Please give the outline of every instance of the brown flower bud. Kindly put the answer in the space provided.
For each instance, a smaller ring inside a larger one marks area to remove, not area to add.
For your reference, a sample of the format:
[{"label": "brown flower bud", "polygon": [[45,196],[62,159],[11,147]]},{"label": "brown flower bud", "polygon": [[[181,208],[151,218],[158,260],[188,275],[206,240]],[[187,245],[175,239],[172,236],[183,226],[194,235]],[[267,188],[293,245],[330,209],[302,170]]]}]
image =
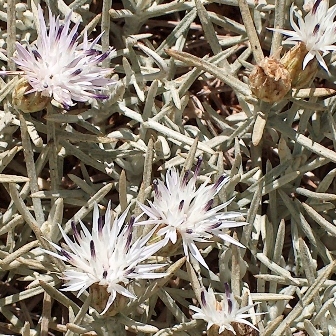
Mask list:
[{"label": "brown flower bud", "polygon": [[292,48],[282,57],[280,61],[288,71],[290,75],[292,82],[292,87],[297,89],[310,87],[311,83],[315,77],[318,69],[318,61],[314,57],[306,66],[303,70],[303,63],[304,59],[308,52],[304,43],[300,42]]},{"label": "brown flower bud", "polygon": [[28,93],[32,88],[31,86],[25,78],[21,78],[18,82],[15,87],[12,94],[13,101],[13,105],[19,110],[25,113],[31,113],[35,112],[40,111],[46,107],[51,101],[50,97],[46,96],[42,96],[40,92],[36,92]]},{"label": "brown flower bud", "polygon": [[273,57],[265,57],[259,64],[255,66],[249,77],[250,87],[254,95],[255,95],[261,100],[266,102],[273,103],[280,101],[288,92],[291,88],[291,79],[289,73],[280,61]]}]

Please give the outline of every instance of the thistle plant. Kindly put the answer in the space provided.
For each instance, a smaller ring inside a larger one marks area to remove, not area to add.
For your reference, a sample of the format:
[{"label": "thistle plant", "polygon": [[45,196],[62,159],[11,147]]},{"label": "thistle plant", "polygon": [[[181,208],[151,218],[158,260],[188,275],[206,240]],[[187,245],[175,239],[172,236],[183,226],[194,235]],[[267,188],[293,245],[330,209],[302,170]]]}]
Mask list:
[{"label": "thistle plant", "polygon": [[201,264],[208,269],[208,267],[197,246],[196,242],[210,243],[212,238],[216,236],[223,240],[244,248],[244,246],[224,232],[233,227],[245,225],[247,223],[235,220],[243,215],[238,212],[227,212],[223,210],[231,203],[232,199],[213,208],[214,197],[223,187],[229,181],[229,177],[221,176],[216,183],[208,185],[208,180],[204,182],[197,189],[196,184],[196,180],[201,168],[202,159],[199,157],[193,176],[191,171],[187,171],[183,174],[179,174],[174,168],[169,169],[166,175],[165,183],[160,180],[155,180],[153,185],[154,191],[154,202],[148,201],[149,205],[139,204],[140,207],[150,219],[138,223],[135,225],[150,225],[148,224],[160,225],[160,229],[158,229],[156,235],[163,238],[164,245],[171,243],[175,245],[182,239],[183,250],[185,255],[189,257],[189,253]]},{"label": "thistle plant", "polygon": [[228,1],[192,0],[179,1],[129,0],[117,1],[99,0],[94,2],[82,1],[28,2],[0,1],[0,56],[2,80],[0,84],[0,183],[1,187],[0,246],[0,329],[3,334],[28,335],[146,335],[163,336],[175,334],[192,335],[333,335],[336,331],[334,263],[336,146],[335,101],[335,6],[324,0],[289,3],[283,0],[258,2],[247,0]]},{"label": "thistle plant", "polygon": [[[306,50],[302,66],[303,71],[309,62],[315,58],[316,58],[320,65],[328,72],[328,67],[323,57],[332,51],[336,50],[334,44],[336,41],[335,35],[336,25],[334,21],[336,13],[336,7],[335,5],[329,8],[329,1],[325,0],[314,1],[313,5],[309,12],[303,17],[302,12],[293,4],[291,5],[290,12],[290,22],[293,30],[277,29],[274,30],[290,37],[284,42],[289,43],[302,43]],[[298,22],[298,25],[295,21],[294,14]]]},{"label": "thistle plant", "polygon": [[[82,44],[78,42],[79,34],[78,32],[79,22],[70,29],[71,11],[66,17],[62,25],[59,17],[55,18],[49,8],[49,28],[47,29],[43,11],[39,5],[38,10],[39,29],[37,40],[33,45],[24,46],[17,41],[16,48],[17,53],[13,59],[21,71],[15,72],[8,72],[8,74],[13,74],[17,73],[23,76],[26,81],[21,82],[14,92],[13,100],[16,102],[17,107],[25,112],[35,112],[42,109],[37,103],[36,110],[27,109],[22,102],[23,97],[32,93],[38,93],[41,101],[46,101],[44,97],[52,98],[63,107],[67,109],[75,104],[74,101],[79,102],[85,102],[92,98],[107,99],[108,85],[114,84],[114,81],[106,77],[111,74],[112,69],[102,68],[97,65],[107,58],[112,50],[102,53],[95,49],[96,44],[104,33],[99,34],[93,41],[88,41],[87,31],[84,31],[83,40]],[[21,91],[23,87],[24,94],[21,94]]]},{"label": "thistle plant", "polygon": [[131,218],[130,222],[126,225],[125,220],[127,214],[127,210],[118,218],[112,221],[112,211],[109,205],[104,216],[99,218],[98,208],[95,204],[93,216],[93,225],[91,234],[81,221],[81,231],[79,232],[74,224],[72,227],[75,241],[73,241],[66,235],[60,226],[60,230],[69,250],[64,249],[53,243],[50,244],[59,252],[59,255],[47,250],[46,252],[72,265],[73,266],[63,271],[63,279],[66,281],[64,291],[78,291],[78,297],[85,290],[97,282],[99,286],[104,287],[109,294],[108,300],[102,314],[106,313],[116,298],[117,294],[130,298],[136,298],[134,294],[127,290],[126,286],[132,279],[152,279],[162,277],[167,274],[151,272],[159,268],[162,268],[163,264],[141,263],[152,256],[163,246],[162,242],[157,243],[146,246],[146,244],[153,234],[156,227],[146,235],[132,243],[132,233],[135,218]]},{"label": "thistle plant", "polygon": [[226,329],[236,335],[236,332],[234,328],[238,323],[245,324],[258,331],[246,318],[256,315],[256,313],[245,313],[255,305],[246,306],[240,309],[237,302],[230,291],[228,284],[225,284],[225,294],[222,300],[218,301],[212,288],[211,287],[207,290],[202,290],[201,295],[201,300],[200,304],[201,308],[192,305],[188,308],[196,312],[192,316],[192,318],[207,321],[207,326],[208,334],[214,335],[217,333],[222,334]]}]

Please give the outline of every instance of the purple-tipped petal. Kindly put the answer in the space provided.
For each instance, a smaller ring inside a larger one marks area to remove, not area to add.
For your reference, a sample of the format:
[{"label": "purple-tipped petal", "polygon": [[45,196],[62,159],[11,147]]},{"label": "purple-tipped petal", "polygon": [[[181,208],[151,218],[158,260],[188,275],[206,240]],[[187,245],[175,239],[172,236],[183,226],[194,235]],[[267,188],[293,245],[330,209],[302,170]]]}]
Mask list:
[{"label": "purple-tipped petal", "polygon": [[163,246],[161,242],[148,244],[157,227],[155,227],[143,237],[138,238],[136,241],[132,241],[132,233],[135,222],[135,218],[131,217],[129,224],[125,224],[129,208],[118,218],[112,220],[113,216],[110,203],[107,208],[103,221],[101,216],[100,218],[97,204],[94,208],[92,231],[91,233],[81,221],[81,232],[77,232],[74,242],[67,236],[61,226],[59,226],[65,242],[71,252],[71,254],[54,243],[49,243],[56,249],[57,253],[49,251],[44,251],[49,254],[64,261],[68,264],[63,273],[63,278],[65,282],[65,287],[61,290],[74,291],[78,291],[78,296],[85,290],[94,284],[100,285],[108,291],[109,297],[103,312],[109,308],[115,299],[117,293],[132,298],[136,297],[124,287],[131,281],[141,279],[157,279],[167,275],[164,273],[152,273],[165,265],[151,263],[147,260]]},{"label": "purple-tipped petal", "polygon": [[79,22],[70,30],[70,24],[72,12],[68,14],[63,23],[49,11],[49,28],[47,28],[44,19],[42,10],[39,6],[38,10],[39,26],[38,37],[35,43],[25,48],[20,43],[16,43],[17,54],[13,59],[25,77],[32,87],[31,92],[40,92],[43,96],[50,97],[61,105],[67,110],[77,102],[86,102],[93,98],[96,99],[109,99],[109,86],[115,84],[115,81],[106,77],[112,72],[112,69],[103,68],[98,65],[109,56],[111,50],[102,53],[95,49],[95,47],[99,40],[102,34],[89,44],[86,34],[84,34],[84,43],[78,44],[78,35]]}]

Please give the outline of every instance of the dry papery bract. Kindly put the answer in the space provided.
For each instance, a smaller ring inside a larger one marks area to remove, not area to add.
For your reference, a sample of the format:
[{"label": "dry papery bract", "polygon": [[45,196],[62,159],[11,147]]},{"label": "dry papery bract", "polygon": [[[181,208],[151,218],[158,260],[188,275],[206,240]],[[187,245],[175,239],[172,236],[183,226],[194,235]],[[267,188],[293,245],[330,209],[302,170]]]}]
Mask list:
[{"label": "dry papery bract", "polygon": [[[232,321],[222,334],[277,336],[290,335],[336,335],[336,288],[334,260],[336,182],[336,154],[334,20],[336,10],[326,0],[289,4],[283,0],[258,2],[248,0],[98,1],[57,1],[39,4],[0,1],[0,52],[1,68],[0,107],[0,333],[14,335],[80,334],[91,335],[217,335],[223,324],[195,319],[191,306],[201,309],[202,290],[213,290],[219,303],[225,292],[225,282],[230,285],[232,296],[240,309],[248,307],[246,321]],[[136,265],[129,265],[124,278],[112,285],[119,290],[107,314],[102,314],[110,297],[111,279],[107,280],[102,265],[110,271],[128,261],[128,253],[121,253],[109,264],[99,263],[99,255],[109,261],[112,244],[106,249],[98,235],[89,239],[105,222],[92,216],[96,203],[102,216],[109,212],[117,219],[129,208],[118,239],[127,231],[126,251],[148,235],[147,248],[164,243],[164,230],[174,227],[175,240],[141,261],[148,274],[160,273],[157,278],[139,276]],[[32,48],[42,28],[52,32],[55,44],[62,37],[65,48],[51,48],[56,54],[43,58],[43,66],[49,66],[48,91],[41,82],[37,93],[30,92],[28,69],[16,68],[15,60],[29,53],[38,80],[45,73],[40,62],[41,48]],[[83,292],[64,290],[71,267],[65,257],[77,243],[76,229],[86,244],[85,255],[78,256],[78,270],[83,273],[89,255],[98,275]],[[165,209],[143,214],[144,206],[158,205],[155,185],[159,180],[162,191],[171,197]],[[221,227],[224,214],[237,214],[225,229],[226,239],[212,233]],[[197,235],[197,214],[201,219],[213,221],[200,223],[207,228],[207,235]],[[181,232],[187,218],[192,218],[192,226]],[[197,193],[204,196],[205,203],[192,197]],[[176,183],[165,183],[169,173]],[[163,187],[183,184],[170,191]],[[171,224],[170,218],[177,218],[181,223]],[[185,187],[191,179],[190,192],[185,192]],[[132,220],[147,224],[131,226]],[[52,246],[59,246],[60,259]],[[57,55],[58,50],[67,50],[68,54]],[[16,42],[23,48],[18,56]],[[176,190],[183,190],[181,197],[176,197]],[[57,59],[63,62],[60,70]]]}]

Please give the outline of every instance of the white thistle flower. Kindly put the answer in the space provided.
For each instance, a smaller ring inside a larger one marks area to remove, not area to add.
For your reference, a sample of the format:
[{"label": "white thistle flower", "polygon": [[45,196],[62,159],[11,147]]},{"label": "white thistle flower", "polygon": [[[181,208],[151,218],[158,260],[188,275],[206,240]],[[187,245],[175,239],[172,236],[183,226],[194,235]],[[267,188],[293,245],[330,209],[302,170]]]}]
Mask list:
[{"label": "white thistle flower", "polygon": [[233,219],[242,216],[242,213],[221,211],[230,204],[232,200],[228,201],[213,208],[214,197],[229,180],[229,178],[223,176],[214,184],[209,184],[210,177],[196,189],[196,180],[199,173],[202,160],[199,159],[193,176],[190,179],[191,171],[186,172],[184,176],[180,175],[175,168],[169,169],[166,174],[166,183],[160,180],[154,180],[154,202],[148,201],[150,206],[139,204],[141,208],[150,218],[135,225],[156,224],[160,224],[160,228],[157,233],[158,236],[164,236],[164,240],[169,241],[174,245],[177,241],[178,235],[182,238],[184,253],[188,257],[189,251],[194,258],[205,267],[208,268],[207,264],[196,246],[196,242],[210,242],[214,235],[224,240],[242,247],[245,247],[225,232],[229,228],[241,226],[247,224],[244,222],[237,222]]},{"label": "white thistle flower", "polygon": [[43,96],[51,97],[65,108],[75,105],[73,101],[81,102],[85,102],[92,98],[107,99],[108,95],[102,93],[107,90],[107,85],[112,85],[114,81],[105,77],[110,74],[113,70],[99,67],[98,64],[108,57],[111,51],[104,53],[100,53],[94,48],[103,33],[98,36],[91,42],[88,41],[87,31],[85,30],[82,43],[78,42],[78,32],[79,22],[70,30],[70,24],[71,12],[65,19],[62,25],[59,18],[54,17],[49,9],[49,29],[47,29],[41,6],[38,10],[39,26],[38,37],[35,43],[26,47],[17,42],[16,45],[17,54],[13,59],[21,70],[17,72],[6,71],[1,73],[8,74],[19,74],[23,75],[32,87],[26,94],[38,92]]},{"label": "white thistle flower", "polygon": [[[328,72],[328,68],[323,58],[326,55],[331,51],[336,50],[336,46],[332,45],[336,42],[336,23],[334,20],[336,13],[336,5],[329,8],[329,0],[315,0],[314,5],[305,17],[303,18],[301,13],[293,3],[290,9],[290,20],[293,31],[281,29],[271,29],[286,35],[291,36],[285,41],[290,43],[295,42],[303,42],[308,52],[303,61],[303,70],[311,60],[316,57],[320,65]],[[298,25],[294,19],[294,15],[297,17]]]},{"label": "white thistle flower", "polygon": [[125,219],[128,213],[128,209],[119,217],[112,222],[112,211],[109,205],[106,211],[104,219],[99,217],[98,205],[94,205],[93,220],[92,234],[81,221],[81,232],[79,232],[73,223],[72,227],[74,234],[74,241],[71,240],[60,227],[61,232],[68,249],[66,250],[54,243],[50,242],[51,244],[60,254],[49,251],[44,251],[70,264],[63,274],[63,278],[66,282],[64,291],[79,291],[78,296],[85,290],[92,285],[96,283],[99,285],[104,286],[110,295],[106,306],[102,314],[106,312],[115,299],[117,293],[130,298],[137,298],[124,287],[133,279],[153,279],[162,277],[166,275],[165,273],[153,273],[153,271],[165,265],[159,264],[146,264],[142,262],[149,258],[162,247],[162,242],[147,246],[146,244],[154,232],[155,228],[145,236],[132,243],[132,233],[134,222],[134,217],[132,217],[128,225],[125,225]]},{"label": "white thistle flower", "polygon": [[248,325],[254,329],[258,330],[252,323],[246,320],[248,318],[256,315],[260,315],[260,313],[245,313],[255,305],[250,305],[239,309],[239,306],[229,289],[228,284],[225,284],[225,294],[220,302],[216,299],[213,289],[210,286],[207,292],[205,289],[201,292],[201,300],[200,304],[201,308],[191,305],[188,307],[196,313],[192,315],[192,319],[201,319],[207,322],[207,331],[214,325],[219,327],[218,334],[222,333],[224,330],[228,330],[237,335],[231,323],[240,323]]}]

